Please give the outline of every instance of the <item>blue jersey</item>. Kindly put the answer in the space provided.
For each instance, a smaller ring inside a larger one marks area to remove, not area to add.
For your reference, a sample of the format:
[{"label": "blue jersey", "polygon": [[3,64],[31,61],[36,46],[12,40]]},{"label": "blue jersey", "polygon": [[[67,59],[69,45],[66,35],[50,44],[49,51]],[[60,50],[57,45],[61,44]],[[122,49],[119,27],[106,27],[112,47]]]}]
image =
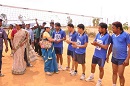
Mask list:
[{"label": "blue jersey", "polygon": [[[76,38],[77,45],[85,45],[83,44],[88,43],[88,37],[84,32],[84,35],[83,33],[81,37],[78,33],[78,36]],[[77,54],[84,54],[86,52],[86,48],[76,48],[75,51]]]},{"label": "blue jersey", "polygon": [[[78,34],[75,30],[73,33],[69,33],[69,40],[73,42],[76,42],[76,38]],[[68,50],[73,51],[76,49],[74,47],[73,49],[71,42],[68,46]]]},{"label": "blue jersey", "polygon": [[[64,31],[60,29],[59,32],[56,32],[56,30],[54,31],[52,37],[56,40],[62,39],[66,37],[66,35],[65,31]],[[54,41],[54,47],[63,47],[63,41],[62,41],[58,43],[55,43]]]},{"label": "blue jersey", "polygon": [[[95,41],[99,43],[99,44],[108,45],[110,44],[111,40],[111,36],[107,33],[102,36],[101,35],[99,32],[96,36]],[[94,56],[95,56],[99,58],[106,59],[107,50],[98,46],[97,45],[95,49]]]},{"label": "blue jersey", "polygon": [[114,58],[121,59],[126,59],[127,55],[127,45],[130,44],[130,38],[129,34],[123,31],[120,35],[116,36],[116,34],[113,34],[112,37],[112,46],[113,44],[112,51],[112,55]]}]

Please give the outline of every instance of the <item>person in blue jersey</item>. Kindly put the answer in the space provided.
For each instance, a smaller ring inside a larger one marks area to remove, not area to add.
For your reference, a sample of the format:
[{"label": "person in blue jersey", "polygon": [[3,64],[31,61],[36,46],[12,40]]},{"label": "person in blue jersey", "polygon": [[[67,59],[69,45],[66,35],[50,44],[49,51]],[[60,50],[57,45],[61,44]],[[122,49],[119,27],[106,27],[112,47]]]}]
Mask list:
[{"label": "person in blue jersey", "polygon": [[73,43],[73,47],[76,48],[75,51],[75,71],[70,75],[75,76],[77,73],[78,64],[81,64],[82,66],[82,74],[80,78],[80,80],[84,80],[85,78],[85,57],[86,49],[88,42],[88,37],[85,32],[85,30],[84,32],[85,26],[82,24],[80,24],[76,27],[78,27],[78,33],[79,33],[76,38],[76,43]]},{"label": "person in blue jersey", "polygon": [[[66,40],[66,41],[68,44],[67,57],[67,62],[68,64],[66,68],[64,69],[66,70],[70,70],[70,72],[71,74],[74,70],[74,56],[75,48],[72,47],[72,42],[76,42],[76,38],[78,34],[75,30],[74,27],[74,26],[75,25],[71,24],[66,25],[68,26],[69,35],[69,39]],[[71,59],[70,57],[72,57],[72,69],[70,69],[70,65]]]},{"label": "person in blue jersey", "polygon": [[104,67],[106,59],[107,51],[108,48],[111,41],[111,37],[107,32],[107,24],[105,23],[100,23],[98,27],[98,29],[99,33],[97,34],[95,39],[93,43],[90,43],[95,46],[95,51],[92,59],[91,70],[91,75],[85,80],[88,81],[92,81],[94,79],[94,75],[97,63],[99,66],[99,80],[97,82],[96,86],[101,86],[102,79],[104,75]]},{"label": "person in blue jersey", "polygon": [[[52,37],[55,39],[54,46],[55,51],[57,58],[58,70],[63,70],[62,66],[63,62],[63,56],[62,58],[63,50],[63,41],[66,40],[66,35],[65,30],[64,32],[61,28],[61,24],[59,23],[55,23],[55,31],[53,33]],[[60,65],[59,63],[60,60]]]},{"label": "person in blue jersey", "polygon": [[112,51],[112,60],[111,58],[113,73],[112,78],[113,76],[112,80],[113,78],[113,86],[116,86],[116,84],[118,76],[119,76],[120,86],[125,86],[125,82],[124,73],[125,67],[129,65],[130,51],[129,49],[127,54],[127,46],[130,50],[130,38],[129,34],[124,31],[122,25],[122,23],[117,21],[117,22],[112,23],[112,29],[114,34],[112,35],[112,39],[110,47],[108,52],[107,59],[108,60],[109,60],[109,56]]}]

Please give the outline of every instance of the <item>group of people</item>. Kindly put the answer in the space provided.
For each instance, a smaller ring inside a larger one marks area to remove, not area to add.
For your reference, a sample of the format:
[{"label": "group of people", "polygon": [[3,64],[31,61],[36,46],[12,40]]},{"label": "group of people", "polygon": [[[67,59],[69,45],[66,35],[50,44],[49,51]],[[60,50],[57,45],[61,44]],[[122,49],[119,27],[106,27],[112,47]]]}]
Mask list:
[{"label": "group of people", "polygon": [[[49,26],[45,21],[42,26],[39,25],[36,18],[36,24],[31,30],[30,25],[31,24],[26,24],[26,26],[21,24],[16,24],[15,27],[16,29],[11,30],[13,31],[7,31],[9,32],[8,37],[4,29],[0,28],[0,77],[4,75],[1,72],[2,60],[3,40],[4,39],[6,47],[5,49],[6,53],[8,50],[8,46],[7,39],[8,39],[12,50],[13,58],[13,64],[12,73],[15,74],[24,74],[26,69],[26,66],[33,66],[30,64],[29,49],[30,45],[32,45],[31,47],[43,58],[44,62],[44,70],[47,75],[51,75],[55,73],[60,73],[57,71],[66,70],[70,70],[70,75],[75,76],[78,72],[78,64],[82,64],[82,74],[80,78],[80,80],[92,81],[94,79],[94,75],[97,64],[99,67],[99,78],[97,82],[96,86],[100,86],[102,85],[102,81],[104,74],[104,70],[105,62],[109,62],[109,57],[112,51],[112,60],[111,58],[113,73],[112,78],[113,82],[112,86],[116,86],[118,76],[119,76],[120,82],[120,86],[124,86],[125,85],[125,81],[124,74],[125,67],[129,65],[130,52],[129,47],[130,49],[130,35],[126,32],[124,31],[121,23],[119,22],[113,22],[112,25],[113,34],[111,36],[107,31],[107,27],[108,27],[106,23],[100,23],[98,27],[99,32],[96,36],[94,40],[91,44],[96,47],[92,58],[91,71],[91,75],[87,78],[86,79],[85,74],[86,66],[85,68],[86,54],[86,49],[88,45],[88,36],[85,32],[85,26],[82,24],[78,24],[77,27],[77,32],[74,28],[74,25],[70,23],[67,26],[69,33],[67,37],[65,31],[61,29],[61,24],[52,22],[51,22]],[[63,63],[63,55],[62,57],[64,45],[63,47],[63,42],[65,42],[68,44],[67,55],[67,66],[65,69],[62,67]],[[2,26],[2,19],[0,19],[0,27]],[[72,67],[70,67],[71,57],[72,59]],[[13,29],[11,24],[9,28]]]}]

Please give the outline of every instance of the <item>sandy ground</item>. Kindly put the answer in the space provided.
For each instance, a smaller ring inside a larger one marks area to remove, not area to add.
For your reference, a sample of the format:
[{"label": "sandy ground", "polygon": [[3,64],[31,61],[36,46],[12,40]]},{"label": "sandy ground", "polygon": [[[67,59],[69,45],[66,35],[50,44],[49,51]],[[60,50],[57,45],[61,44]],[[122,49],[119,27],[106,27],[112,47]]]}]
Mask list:
[{"label": "sandy ground", "polygon": [[[7,53],[3,52],[3,55],[6,57],[3,57],[3,72],[5,75],[4,77],[0,77],[0,86],[95,86],[96,83],[98,79],[99,74],[98,70],[98,66],[95,74],[95,78],[93,82],[91,82],[81,81],[80,78],[82,72],[81,65],[79,65],[78,70],[78,75],[76,76],[70,76],[69,71],[60,71],[59,74],[54,74],[53,76],[49,76],[45,75],[43,68],[44,67],[42,58],[40,56],[38,60],[32,63],[34,67],[28,67],[26,73],[23,75],[12,75],[11,70],[12,66],[12,62],[13,58],[11,57],[10,56],[10,51]],[[88,77],[90,73],[91,66],[91,62],[94,50],[94,47],[90,44],[93,40],[94,39],[90,38],[86,53],[86,77]],[[105,74],[102,82],[103,84],[103,86],[112,86],[112,71],[111,62],[107,63],[106,62],[105,69]],[[130,77],[130,66],[127,66],[124,75],[125,73],[126,82],[125,86],[130,86],[130,81],[129,83]],[[67,64],[67,58],[66,54],[67,49],[67,45],[68,44],[64,43],[64,52],[63,56],[64,60],[63,67],[65,68]],[[119,86],[119,81],[117,85],[118,86]]]}]

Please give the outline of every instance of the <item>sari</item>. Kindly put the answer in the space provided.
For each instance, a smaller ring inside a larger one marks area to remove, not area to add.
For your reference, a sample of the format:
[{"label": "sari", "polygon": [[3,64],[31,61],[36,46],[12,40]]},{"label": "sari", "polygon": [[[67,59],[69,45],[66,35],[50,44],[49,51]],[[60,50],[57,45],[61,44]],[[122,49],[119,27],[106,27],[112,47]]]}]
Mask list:
[{"label": "sari", "polygon": [[[47,72],[52,72],[50,73],[58,72],[57,61],[56,62],[56,57],[53,44],[52,43],[51,48],[47,49],[42,48],[41,51],[42,51],[42,55],[44,62],[44,71]],[[49,33],[48,32],[44,32],[43,35],[43,39],[46,40],[48,39],[45,37],[50,37]]]},{"label": "sari", "polygon": [[[15,35],[14,34],[13,45],[14,48],[13,53],[13,60],[12,73],[15,74],[24,74],[24,73],[26,69],[26,62],[24,60],[24,53],[26,45],[27,39],[27,32],[23,29],[20,30],[19,29]],[[21,45],[20,47],[21,43],[25,42],[22,47]]]},{"label": "sari", "polygon": [[[30,37],[28,36],[26,44],[26,49],[27,59],[29,63],[36,61],[38,59],[36,53],[32,47],[30,43]],[[29,35],[30,35],[30,33],[26,33]]]}]

